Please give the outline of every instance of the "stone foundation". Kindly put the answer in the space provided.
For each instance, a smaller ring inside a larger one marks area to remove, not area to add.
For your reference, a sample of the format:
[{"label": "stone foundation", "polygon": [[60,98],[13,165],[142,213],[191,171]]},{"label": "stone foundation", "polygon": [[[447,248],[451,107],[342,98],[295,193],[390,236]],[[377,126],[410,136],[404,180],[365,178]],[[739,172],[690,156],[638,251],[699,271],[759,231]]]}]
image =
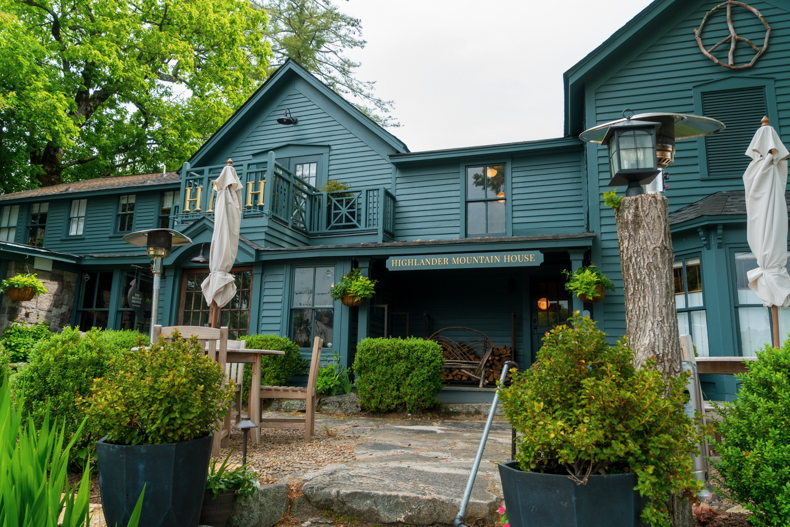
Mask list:
[{"label": "stone foundation", "polygon": [[[29,324],[48,322],[50,330],[58,332],[66,325],[70,325],[75,293],[77,277],[76,273],[54,269],[50,271],[34,270],[28,266],[43,283],[49,293],[38,296],[27,302],[16,302],[7,295],[3,295],[0,311],[0,332],[15,321],[23,322]],[[27,272],[25,264],[21,262],[9,262],[7,278],[19,274]]]}]

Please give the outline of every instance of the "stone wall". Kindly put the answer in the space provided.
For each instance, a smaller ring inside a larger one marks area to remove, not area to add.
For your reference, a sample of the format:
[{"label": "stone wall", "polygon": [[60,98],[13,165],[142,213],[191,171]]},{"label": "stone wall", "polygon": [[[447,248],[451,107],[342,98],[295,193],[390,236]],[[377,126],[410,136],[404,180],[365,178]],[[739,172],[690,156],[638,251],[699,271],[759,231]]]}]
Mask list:
[{"label": "stone wall", "polygon": [[[38,296],[27,302],[14,302],[8,295],[3,295],[2,304],[0,308],[0,331],[15,321],[31,324],[47,320],[50,330],[59,332],[63,327],[70,324],[78,275],[76,273],[54,269],[50,271],[34,270],[28,265],[29,269],[37,274],[38,278],[42,281],[48,293]],[[25,264],[21,262],[9,262],[7,277],[27,272]]]}]

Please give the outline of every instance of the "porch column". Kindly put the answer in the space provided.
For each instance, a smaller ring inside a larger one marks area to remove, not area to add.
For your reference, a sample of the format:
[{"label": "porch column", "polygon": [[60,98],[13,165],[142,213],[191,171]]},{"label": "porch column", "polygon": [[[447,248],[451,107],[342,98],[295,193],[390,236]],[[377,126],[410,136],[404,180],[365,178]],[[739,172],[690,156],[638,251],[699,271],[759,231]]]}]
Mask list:
[{"label": "porch column", "polygon": [[[587,249],[580,249],[576,250],[569,250],[568,252],[572,263],[571,272],[574,272],[583,266],[583,260],[586,250]],[[584,307],[582,302],[575,293],[571,293],[572,297],[572,311],[583,313]]]},{"label": "porch column", "polygon": [[[369,324],[370,304],[373,299],[367,299],[358,309],[357,343],[359,342],[368,336]],[[370,259],[365,258],[363,259],[358,259],[358,263],[361,276],[369,277],[370,267]]]}]

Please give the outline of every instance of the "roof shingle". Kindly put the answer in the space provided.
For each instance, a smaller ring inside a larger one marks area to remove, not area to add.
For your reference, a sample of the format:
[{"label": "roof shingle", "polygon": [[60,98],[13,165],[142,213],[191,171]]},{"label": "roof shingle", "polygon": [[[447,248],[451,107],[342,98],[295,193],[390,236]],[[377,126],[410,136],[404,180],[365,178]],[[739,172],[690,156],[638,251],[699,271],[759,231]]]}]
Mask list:
[{"label": "roof shingle", "polygon": [[8,194],[0,195],[0,201],[6,201],[29,198],[35,198],[63,194],[73,194],[100,190],[152,186],[180,182],[180,175],[176,172],[159,173],[123,176],[104,177],[22,191]]}]

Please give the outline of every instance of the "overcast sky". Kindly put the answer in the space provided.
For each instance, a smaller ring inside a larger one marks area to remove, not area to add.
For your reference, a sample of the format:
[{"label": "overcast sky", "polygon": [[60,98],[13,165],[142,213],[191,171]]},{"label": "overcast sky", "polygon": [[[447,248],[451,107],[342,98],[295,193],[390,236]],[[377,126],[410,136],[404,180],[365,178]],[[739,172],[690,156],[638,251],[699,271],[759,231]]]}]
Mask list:
[{"label": "overcast sky", "polygon": [[376,81],[376,95],[395,102],[394,116],[403,126],[389,129],[413,151],[440,149],[561,137],[563,133],[563,91],[562,74],[594,49],[649,4],[651,0],[609,0],[594,2],[587,0],[558,0],[543,2],[535,0],[336,0],[341,11],[361,19],[366,48],[348,55],[362,64],[356,76],[361,80]]}]

